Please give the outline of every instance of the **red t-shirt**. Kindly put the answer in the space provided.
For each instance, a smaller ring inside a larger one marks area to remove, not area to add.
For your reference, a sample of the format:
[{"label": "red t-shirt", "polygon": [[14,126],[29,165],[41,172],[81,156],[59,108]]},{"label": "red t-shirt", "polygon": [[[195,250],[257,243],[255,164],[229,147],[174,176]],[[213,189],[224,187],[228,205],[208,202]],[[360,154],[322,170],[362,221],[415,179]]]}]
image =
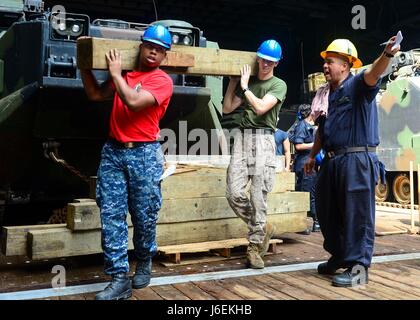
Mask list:
[{"label": "red t-shirt", "polygon": [[[151,93],[157,101],[156,105],[145,108],[137,112],[131,111],[123,102],[117,93],[115,93],[114,102],[110,120],[110,137],[124,143],[138,141],[143,142],[156,141],[159,137],[159,122],[165,114],[168,105],[173,91],[173,84],[172,80],[166,73],[159,69],[156,69],[150,72],[141,72],[135,71],[126,73],[123,77],[129,86],[134,89],[137,85],[141,85],[141,90],[145,90]],[[115,88],[114,84],[111,85]]]}]

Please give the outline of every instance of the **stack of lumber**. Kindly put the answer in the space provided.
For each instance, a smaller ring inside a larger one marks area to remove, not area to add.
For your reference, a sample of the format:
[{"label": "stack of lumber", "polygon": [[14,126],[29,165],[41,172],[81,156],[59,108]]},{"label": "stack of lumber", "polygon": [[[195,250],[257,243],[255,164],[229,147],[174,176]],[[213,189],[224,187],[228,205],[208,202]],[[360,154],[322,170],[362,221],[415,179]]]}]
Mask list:
[{"label": "stack of lumber", "polygon": [[[164,246],[242,238],[247,235],[247,226],[233,213],[225,197],[226,183],[226,168],[197,167],[189,168],[182,166],[179,171],[167,178],[162,182],[163,205],[159,213],[157,229],[157,242],[159,247]],[[2,250],[5,255],[26,255],[31,259],[36,260],[101,253],[101,226],[99,209],[93,199],[83,199],[67,205],[67,224],[36,226],[4,227],[2,243]],[[295,183],[294,173],[278,172],[274,189],[268,198],[268,220],[277,227],[277,236],[286,232],[299,232],[306,229],[306,213],[309,208],[309,193],[293,192]],[[126,215],[129,228],[129,248],[133,249],[132,241],[133,231],[130,216]]]}]

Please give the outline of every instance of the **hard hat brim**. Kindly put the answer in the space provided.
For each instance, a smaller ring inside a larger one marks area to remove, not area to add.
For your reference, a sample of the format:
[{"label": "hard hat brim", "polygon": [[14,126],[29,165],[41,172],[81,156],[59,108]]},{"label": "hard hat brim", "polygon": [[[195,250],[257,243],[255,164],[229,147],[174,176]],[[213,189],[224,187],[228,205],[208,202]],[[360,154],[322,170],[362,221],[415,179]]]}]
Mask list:
[{"label": "hard hat brim", "polygon": [[352,68],[356,68],[355,69],[362,67],[363,65],[362,61],[360,59],[353,56],[344,54],[339,52],[331,51],[322,51],[320,54],[323,59],[325,59],[326,58],[328,53],[334,53],[344,57],[348,59],[351,64],[352,62]]},{"label": "hard hat brim", "polygon": [[260,53],[257,53],[257,56],[263,59],[270,61],[276,62],[280,61],[280,58],[277,59]]},{"label": "hard hat brim", "polygon": [[165,49],[169,49],[172,48],[168,45],[160,41],[155,39],[143,38],[142,41],[145,42],[150,42],[161,46],[165,48]]}]

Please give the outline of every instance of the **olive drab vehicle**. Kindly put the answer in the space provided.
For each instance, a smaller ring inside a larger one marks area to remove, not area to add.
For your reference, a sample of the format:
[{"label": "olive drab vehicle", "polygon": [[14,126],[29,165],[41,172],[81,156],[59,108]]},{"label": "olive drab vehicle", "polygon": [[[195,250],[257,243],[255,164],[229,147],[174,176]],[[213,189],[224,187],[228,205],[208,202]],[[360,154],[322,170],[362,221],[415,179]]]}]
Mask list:
[{"label": "olive drab vehicle", "polygon": [[[387,185],[379,185],[376,192],[377,200],[382,201],[390,200],[405,204],[410,203],[410,183],[409,179],[410,161],[412,161],[416,171],[420,160],[420,48],[406,52],[400,52],[393,60],[385,78],[386,86],[377,96],[379,115],[381,145],[378,151],[378,156],[385,165]],[[414,195],[417,199],[417,182],[414,181],[415,190]]]},{"label": "olive drab vehicle", "polygon": [[[77,66],[76,56],[76,39],[81,36],[86,36],[132,40],[139,40],[148,24],[99,19],[92,21],[88,15],[64,12],[65,8],[46,10],[40,0],[5,0],[0,3],[0,200],[0,224],[19,223],[39,223],[39,217],[34,213],[50,214],[54,209],[61,208],[76,198],[85,198],[92,195],[92,185],[90,177],[95,176],[99,164],[101,148],[107,137],[108,121],[113,102],[99,103],[88,101]],[[222,113],[222,77],[181,75],[171,75],[174,82],[174,94],[165,116],[161,122],[161,128],[169,128],[178,131],[180,121],[188,121],[188,130],[199,128],[206,130],[221,129],[219,120]],[[180,21],[165,20],[158,22],[170,28],[173,44],[217,48],[217,43],[208,41],[200,30],[188,23]],[[99,82],[108,79],[108,71],[93,71]]]},{"label": "olive drab vehicle", "polygon": [[[415,171],[420,163],[420,49],[416,49],[406,52],[399,52],[391,61],[390,65],[384,74],[381,89],[376,98],[378,105],[379,133],[381,143],[378,148],[378,157],[385,166],[386,174],[386,184],[379,184],[376,189],[376,200],[382,202],[387,201],[405,204],[410,203],[410,188],[409,173],[411,160]],[[321,72],[308,76],[309,88],[313,93],[326,81]],[[417,194],[417,178],[414,174],[414,192],[415,202],[418,203]],[[369,66],[351,71],[356,73]]]}]

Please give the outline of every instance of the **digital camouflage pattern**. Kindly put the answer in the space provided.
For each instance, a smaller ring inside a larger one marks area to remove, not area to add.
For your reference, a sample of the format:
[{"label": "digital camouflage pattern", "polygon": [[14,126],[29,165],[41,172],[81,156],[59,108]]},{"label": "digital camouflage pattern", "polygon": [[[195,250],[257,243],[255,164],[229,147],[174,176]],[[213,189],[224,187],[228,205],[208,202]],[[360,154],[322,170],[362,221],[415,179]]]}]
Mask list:
[{"label": "digital camouflage pattern", "polygon": [[101,212],[102,234],[102,246],[104,254],[105,265],[104,270],[106,274],[128,273],[129,267],[127,252],[128,248],[128,226],[126,220],[127,211],[130,212],[134,230],[133,242],[135,255],[138,260],[145,260],[157,253],[156,234],[156,224],[162,203],[160,180],[163,173],[163,155],[159,143],[145,143],[131,149],[127,149],[115,146],[112,142],[108,142],[103,146],[101,163],[98,171],[97,190],[97,202]]}]

